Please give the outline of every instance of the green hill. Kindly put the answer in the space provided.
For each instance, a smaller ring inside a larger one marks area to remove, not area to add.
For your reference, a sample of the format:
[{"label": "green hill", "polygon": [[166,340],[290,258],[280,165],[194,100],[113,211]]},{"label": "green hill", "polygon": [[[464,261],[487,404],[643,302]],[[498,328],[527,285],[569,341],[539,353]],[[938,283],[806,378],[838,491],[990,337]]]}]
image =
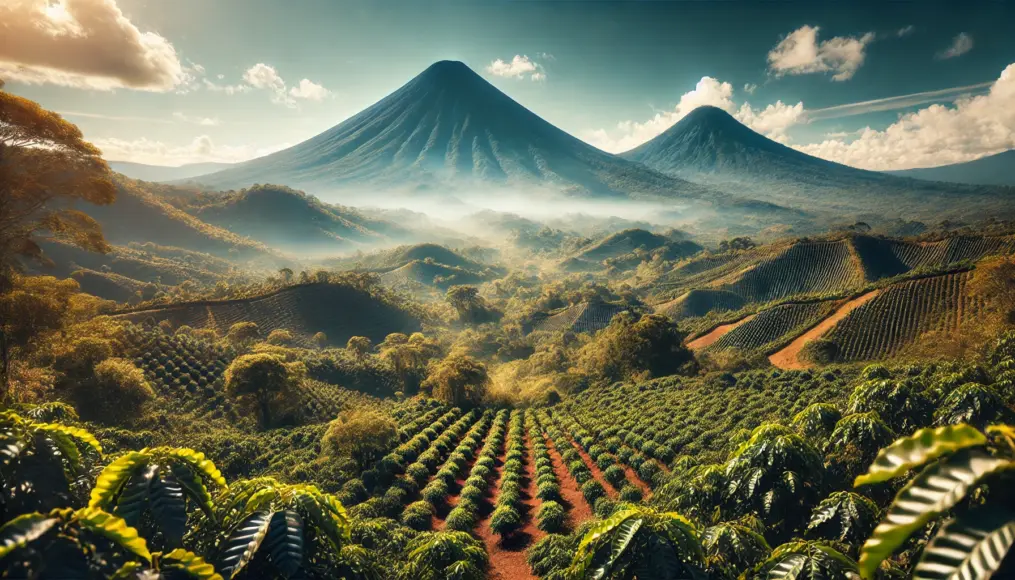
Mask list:
[{"label": "green hill", "polygon": [[351,336],[365,336],[376,342],[382,341],[388,334],[396,332],[412,332],[420,330],[420,322],[412,315],[399,307],[384,301],[365,291],[347,285],[322,283],[312,283],[285,288],[263,296],[233,300],[189,302],[134,310],[116,316],[134,323],[169,321],[174,328],[185,325],[195,328],[212,328],[223,336],[234,323],[247,321],[256,323],[263,337],[273,330],[284,329],[292,331],[301,342],[307,343],[313,334],[324,331],[332,345],[343,346]]},{"label": "green hill", "polygon": [[[202,221],[175,207],[150,190],[148,184],[117,176],[115,180],[117,187],[117,197],[115,202],[108,206],[89,206],[81,208],[99,222],[108,241],[114,244],[126,245],[132,242],[149,242],[159,245],[177,247],[193,251],[207,253],[234,261],[259,261],[273,265],[284,264],[287,260],[262,244]],[[173,188],[159,186],[160,191]]]},{"label": "green hill", "polygon": [[703,248],[699,245],[688,240],[674,239],[670,237],[653,233],[642,229],[628,229],[610,235],[583,248],[562,263],[562,268],[569,271],[585,271],[603,269],[605,260],[623,262],[625,257],[635,258],[636,252],[649,253],[660,253],[664,259],[671,260],[687,257],[697,253]]},{"label": "green hill", "polygon": [[257,185],[247,189],[223,194],[205,195],[192,201],[186,209],[190,213],[204,221],[271,246],[292,251],[320,253],[346,251],[362,246],[380,243],[386,240],[385,234],[371,230],[371,226],[389,230],[389,224],[366,218],[348,209],[326,204],[314,197],[288,187],[275,185]]}]

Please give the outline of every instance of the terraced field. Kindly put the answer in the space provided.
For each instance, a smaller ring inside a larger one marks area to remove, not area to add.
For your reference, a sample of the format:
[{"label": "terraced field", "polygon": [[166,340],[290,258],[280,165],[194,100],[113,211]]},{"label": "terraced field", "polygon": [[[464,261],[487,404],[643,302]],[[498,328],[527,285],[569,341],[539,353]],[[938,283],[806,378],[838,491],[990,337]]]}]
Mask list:
[{"label": "terraced field", "polygon": [[928,331],[944,331],[956,329],[966,318],[975,318],[985,305],[982,297],[971,295],[965,291],[972,272],[962,272],[899,283],[887,288],[878,296],[855,310],[833,328],[826,337],[838,345],[840,359],[844,361],[872,360],[890,357]]},{"label": "terraced field", "polygon": [[744,299],[735,293],[723,290],[701,289],[696,289],[668,302],[655,306],[656,313],[664,314],[676,320],[703,316],[711,312],[737,311],[745,305]]},{"label": "terraced field", "polygon": [[295,286],[260,297],[227,301],[209,301],[177,304],[134,311],[116,316],[134,323],[169,321],[174,327],[185,325],[197,328],[211,328],[223,335],[235,323],[243,321],[255,322],[264,336],[276,329],[288,329],[296,335],[298,343],[309,344],[309,338],[318,332],[324,332],[333,345],[343,345],[354,334],[368,337],[377,342],[392,332],[412,332],[420,330],[419,322],[407,313],[360,290],[342,285],[321,283]]},{"label": "terraced field", "polygon": [[796,243],[775,257],[761,262],[738,278],[723,284],[721,288],[739,295],[747,302],[765,302],[796,295],[819,294],[839,292],[862,286],[866,281],[852,250],[849,239],[828,242]]},{"label": "terraced field", "polygon": [[578,333],[587,332],[596,332],[608,326],[615,315],[627,309],[618,305],[603,303],[595,304],[583,302],[568,307],[547,317],[535,325],[533,331],[560,332],[569,331]]},{"label": "terraced field", "polygon": [[714,352],[730,349],[735,349],[747,352],[766,352],[816,324],[831,314],[836,305],[836,301],[820,301],[805,303],[785,304],[762,311],[744,323],[733,328],[711,344],[706,350]]}]

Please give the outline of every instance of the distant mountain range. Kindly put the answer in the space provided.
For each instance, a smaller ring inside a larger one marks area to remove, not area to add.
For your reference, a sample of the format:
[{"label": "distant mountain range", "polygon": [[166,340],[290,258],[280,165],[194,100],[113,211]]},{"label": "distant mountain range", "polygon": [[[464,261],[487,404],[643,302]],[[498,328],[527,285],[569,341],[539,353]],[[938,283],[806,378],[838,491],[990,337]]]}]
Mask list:
[{"label": "distant mountain range", "polygon": [[622,153],[621,157],[644,164],[666,174],[788,207],[794,207],[841,216],[869,214],[878,217],[903,215],[911,219],[939,219],[945,215],[989,215],[994,211],[1013,212],[1012,191],[993,187],[926,182],[854,168],[808,155],[765,137],[742,124],[725,111],[716,107],[704,106],[693,111],[657,137],[630,151]]},{"label": "distant mountain range", "polygon": [[1015,148],[1004,152],[967,162],[934,167],[884,172],[891,175],[926,180],[971,184],[1015,186]]},{"label": "distant mountain range", "polygon": [[419,188],[476,183],[522,186],[545,185],[577,195],[600,197],[658,197],[699,199],[715,197],[718,192],[660,173],[602,151],[562,131],[508,97],[461,62],[441,60],[380,101],[342,123],[294,147],[195,179],[199,184],[220,188],[236,188],[264,182],[281,183],[317,193],[327,189],[383,186]]},{"label": "distant mountain range", "polygon": [[186,179],[225,169],[232,164],[211,162],[190,164],[179,166],[166,166],[152,165],[122,161],[108,161],[109,165],[112,170],[134,179],[153,182],[165,182]]}]

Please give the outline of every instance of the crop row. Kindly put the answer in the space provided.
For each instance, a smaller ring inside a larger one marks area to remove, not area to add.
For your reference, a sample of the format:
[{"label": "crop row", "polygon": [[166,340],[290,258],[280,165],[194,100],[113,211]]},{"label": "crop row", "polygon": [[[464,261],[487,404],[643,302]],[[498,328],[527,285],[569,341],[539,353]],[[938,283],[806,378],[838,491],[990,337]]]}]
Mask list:
[{"label": "crop row", "polygon": [[501,476],[496,504],[490,520],[491,531],[502,537],[509,536],[521,527],[526,514],[521,495],[522,493],[521,482],[524,476],[526,456],[525,434],[523,412],[516,409],[511,412],[507,440],[507,449]]},{"label": "crop row", "polygon": [[533,452],[536,479],[537,497],[541,502],[537,517],[537,527],[545,533],[561,533],[565,530],[566,512],[561,501],[561,484],[555,472],[549,450],[542,434],[543,430],[536,412],[526,411],[525,422]]},{"label": "crop row", "polygon": [[[841,400],[848,391],[840,371],[817,374],[810,371],[772,371],[743,372],[735,378],[730,375],[707,380],[669,377],[636,385],[615,385],[590,388],[579,397],[568,400],[554,410],[555,416],[568,411],[603,442],[616,435],[626,445],[671,467],[679,466],[682,456],[691,456],[705,462],[726,456],[733,437],[766,421],[786,420],[811,403]],[[737,400],[737,405],[722,404],[723,400]]]},{"label": "crop row", "polygon": [[494,425],[486,439],[478,458],[474,464],[460,492],[458,502],[448,515],[445,521],[445,527],[449,530],[468,532],[474,528],[478,520],[480,504],[486,496],[490,486],[490,480],[496,469],[497,458],[503,448],[507,423],[509,415],[507,410],[500,410],[494,421]]},{"label": "crop row", "polygon": [[865,283],[863,273],[854,261],[849,241],[844,239],[830,242],[807,242],[796,243],[780,254],[758,264],[736,280],[722,287],[742,296],[749,301],[764,302],[801,294],[820,294],[840,291],[861,286]]},{"label": "crop row", "polygon": [[[437,434],[436,430],[428,428],[411,440],[380,460],[377,467],[363,472],[361,476],[366,487],[373,481],[373,490],[379,494],[353,507],[352,512],[361,517],[397,517],[410,498],[415,497],[421,488],[450,453],[475,419],[476,411],[470,411],[456,420]],[[367,475],[374,470],[378,471],[377,475]]]},{"label": "crop row", "polygon": [[466,467],[482,443],[493,419],[493,411],[487,410],[472,426],[434,475],[425,485],[420,492],[421,499],[408,505],[400,517],[404,524],[419,531],[430,530],[437,509],[446,502],[449,492],[456,479],[463,475]]},{"label": "crop row", "polygon": [[760,312],[752,319],[732,329],[709,347],[710,352],[732,349],[767,352],[785,337],[794,335],[816,324],[829,315],[834,308],[834,302],[830,301],[780,305]]},{"label": "crop row", "polygon": [[838,346],[837,359],[846,361],[867,360],[889,357],[924,333],[933,330],[951,330],[961,322],[960,317],[976,316],[978,304],[969,299],[964,290],[971,273],[958,273],[900,283],[885,289],[881,294],[859,307],[837,324],[826,337]]},{"label": "crop row", "polygon": [[[558,419],[560,424],[571,434],[573,440],[579,444],[586,452],[602,473],[603,477],[611,487],[617,491],[621,500],[628,502],[637,502],[642,500],[643,495],[640,489],[628,481],[625,470],[620,466],[618,459],[612,452],[603,445],[597,442],[599,438],[594,436],[582,426],[569,414],[561,413],[555,415]],[[619,442],[614,442],[613,450],[620,450]]]},{"label": "crop row", "polygon": [[602,485],[594,478],[591,471],[569,439],[562,430],[545,411],[540,411],[539,419],[565,464],[572,477],[579,484],[581,492],[588,504],[594,508],[597,500],[606,496],[606,492]]}]

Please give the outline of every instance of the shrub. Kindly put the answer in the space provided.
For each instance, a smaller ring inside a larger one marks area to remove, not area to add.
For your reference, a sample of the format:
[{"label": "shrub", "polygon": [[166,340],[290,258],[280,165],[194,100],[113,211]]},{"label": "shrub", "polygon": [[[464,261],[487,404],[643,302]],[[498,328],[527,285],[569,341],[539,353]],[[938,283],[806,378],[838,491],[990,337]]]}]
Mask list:
[{"label": "shrub", "polygon": [[403,524],[417,531],[426,531],[431,529],[434,513],[434,509],[432,505],[426,501],[417,501],[408,505],[403,512],[401,520]]},{"label": "shrub", "polygon": [[227,332],[226,338],[231,342],[235,344],[243,344],[260,338],[260,331],[258,325],[253,322],[246,321],[236,323],[231,326]]},{"label": "shrub", "polygon": [[566,517],[566,513],[563,507],[557,501],[544,501],[541,506],[537,516],[538,522],[537,527],[541,530],[547,533],[557,533],[563,531]]},{"label": "shrub", "polygon": [[643,494],[640,488],[632,484],[628,483],[622,487],[619,493],[619,498],[621,502],[634,503],[640,502],[643,498]]},{"label": "shrub", "polygon": [[606,496],[606,491],[600,483],[594,479],[590,479],[581,485],[581,492],[589,504],[594,505],[597,500]]},{"label": "shrub", "polygon": [[496,534],[503,536],[510,535],[521,527],[521,516],[515,508],[509,505],[501,505],[495,509],[491,516],[490,525],[491,530]]},{"label": "shrub", "polygon": [[612,465],[603,472],[603,476],[606,481],[616,488],[618,488],[622,485],[626,478],[624,470],[619,465]]},{"label": "shrub", "polygon": [[537,492],[537,498],[543,501],[552,501],[560,499],[560,487],[558,483],[555,481],[543,482],[538,485]]},{"label": "shrub", "polygon": [[270,332],[266,339],[266,342],[273,345],[288,345],[292,344],[294,340],[294,336],[291,331],[283,329],[277,329]]},{"label": "shrub", "polygon": [[460,502],[448,515],[445,521],[446,528],[450,530],[467,532],[472,530],[475,525],[476,517],[475,505],[466,502]]},{"label": "shrub", "polygon": [[85,411],[84,415],[105,421],[121,421],[138,415],[143,404],[155,398],[155,392],[145,378],[143,371],[126,359],[116,358],[109,358],[96,365],[94,369],[95,379],[94,388],[89,388],[87,381],[75,389],[75,396]]}]

